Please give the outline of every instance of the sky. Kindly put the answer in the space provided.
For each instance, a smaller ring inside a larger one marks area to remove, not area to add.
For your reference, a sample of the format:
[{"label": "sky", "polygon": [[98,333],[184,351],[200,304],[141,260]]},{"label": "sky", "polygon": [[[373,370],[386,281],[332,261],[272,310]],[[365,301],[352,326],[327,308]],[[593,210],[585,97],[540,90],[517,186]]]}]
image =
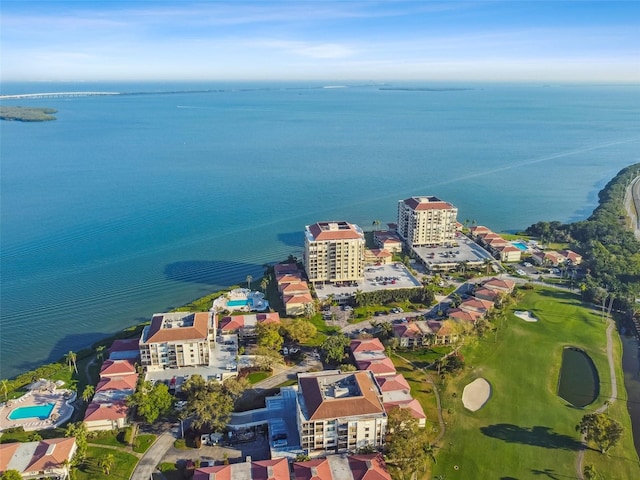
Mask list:
[{"label": "sky", "polygon": [[640,83],[640,1],[429,1],[326,0],[322,1],[125,1],[58,1],[2,0],[0,7],[0,81],[49,81],[284,80],[370,81],[406,80],[463,81],[591,82]]}]

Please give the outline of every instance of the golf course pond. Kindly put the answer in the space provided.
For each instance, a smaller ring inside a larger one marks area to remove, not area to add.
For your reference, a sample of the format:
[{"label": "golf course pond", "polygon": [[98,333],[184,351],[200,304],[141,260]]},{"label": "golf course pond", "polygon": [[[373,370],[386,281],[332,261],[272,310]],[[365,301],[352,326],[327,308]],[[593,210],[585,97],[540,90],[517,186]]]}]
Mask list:
[{"label": "golf course pond", "polygon": [[583,407],[589,405],[598,397],[600,388],[598,372],[591,358],[581,349],[574,347],[565,347],[563,351],[561,367],[557,393],[560,397],[575,407]]}]

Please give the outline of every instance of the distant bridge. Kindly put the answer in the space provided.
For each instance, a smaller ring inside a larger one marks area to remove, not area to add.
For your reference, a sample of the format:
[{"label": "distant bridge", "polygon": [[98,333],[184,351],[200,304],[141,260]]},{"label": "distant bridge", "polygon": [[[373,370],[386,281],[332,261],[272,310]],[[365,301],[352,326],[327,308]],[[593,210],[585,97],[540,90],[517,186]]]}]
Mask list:
[{"label": "distant bridge", "polygon": [[74,97],[93,96],[122,95],[118,92],[96,92],[86,91],[84,92],[63,92],[41,93],[20,94],[12,95],[0,95],[0,100],[17,99],[29,99],[52,98]]}]

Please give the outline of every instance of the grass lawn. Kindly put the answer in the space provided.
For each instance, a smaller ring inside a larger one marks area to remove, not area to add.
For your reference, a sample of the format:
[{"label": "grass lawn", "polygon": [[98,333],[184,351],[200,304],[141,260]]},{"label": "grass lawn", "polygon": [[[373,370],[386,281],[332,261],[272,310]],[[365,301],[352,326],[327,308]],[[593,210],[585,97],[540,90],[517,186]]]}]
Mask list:
[{"label": "grass lawn", "polygon": [[[598,313],[582,305],[574,294],[548,289],[536,289],[527,293],[516,309],[532,311],[540,321],[536,323],[527,323],[510,314],[507,327],[501,329],[496,341],[493,335],[462,350],[467,366],[459,376],[448,379],[441,396],[447,424],[447,432],[441,443],[432,473],[446,475],[446,479],[504,479],[575,478],[575,462],[580,443],[575,427],[584,415],[603,405],[611,392],[606,349],[605,326]],[[555,394],[564,346],[576,346],[584,349],[594,362],[601,378],[600,396],[593,404],[582,409],[573,407]],[[594,463],[597,471],[607,475],[607,480],[640,478],[640,469],[631,436],[630,419],[623,404],[618,403],[610,409],[610,414],[624,425],[624,439],[606,455],[589,452],[585,464]],[[466,411],[461,402],[463,387],[478,377],[486,378],[492,384],[492,395],[487,404],[476,412]],[[620,365],[621,348],[618,341],[615,352],[616,363]],[[619,397],[625,397],[624,385],[619,383]]]},{"label": "grass lawn", "polygon": [[112,431],[105,434],[100,434],[100,436],[88,439],[88,442],[92,444],[105,445],[109,446],[122,447],[127,446],[121,440],[124,434],[118,431]]},{"label": "grass lawn", "polygon": [[[84,463],[77,468],[75,478],[78,480],[128,480],[138,460],[135,456],[122,451],[92,446],[87,447],[87,457]],[[103,458],[112,453],[114,459],[114,463],[109,475],[104,474],[103,470],[99,467],[99,461]]]},{"label": "grass lawn", "polygon": [[247,375],[247,380],[248,380],[250,384],[254,384],[271,376],[271,372],[265,371],[259,371],[255,372],[252,372]]},{"label": "grass lawn", "polygon": [[156,436],[152,434],[141,434],[136,437],[135,446],[134,444],[133,451],[137,453],[145,453],[154,442],[156,438]]}]

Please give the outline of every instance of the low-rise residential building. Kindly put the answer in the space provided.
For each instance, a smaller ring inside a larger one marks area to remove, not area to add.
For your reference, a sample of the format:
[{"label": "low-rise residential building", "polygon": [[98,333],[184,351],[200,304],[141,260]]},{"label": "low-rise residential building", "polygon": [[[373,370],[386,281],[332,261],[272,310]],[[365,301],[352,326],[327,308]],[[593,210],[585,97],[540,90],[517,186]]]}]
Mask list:
[{"label": "low-rise residential building", "polygon": [[391,264],[393,257],[392,253],[386,250],[382,249],[365,249],[365,264],[370,265],[375,264],[384,265]]},{"label": "low-rise residential building", "polygon": [[217,329],[222,335],[233,334],[237,334],[240,338],[253,337],[256,335],[256,326],[259,324],[280,324],[280,317],[278,313],[274,312],[275,313],[263,313],[226,316],[218,320],[218,325]]},{"label": "low-rise residential building", "polygon": [[285,309],[286,316],[293,316],[304,315],[308,313],[308,307],[314,303],[308,284],[304,279],[303,272],[299,270],[296,264],[276,264],[274,269],[278,290],[282,298]]},{"label": "low-rise residential building", "polygon": [[481,286],[472,293],[477,298],[492,302],[496,302],[500,296],[501,292],[496,291],[496,290]]},{"label": "low-rise residential building", "polygon": [[470,310],[464,310],[460,308],[452,308],[447,313],[448,318],[464,322],[475,324],[477,320],[483,317],[483,314],[476,311]]},{"label": "low-rise residential building", "polygon": [[568,262],[572,265],[580,265],[582,262],[582,256],[579,254],[570,250],[566,249],[564,250],[560,250],[558,253],[564,257],[565,257]]},{"label": "low-rise residential building", "polygon": [[63,480],[68,478],[71,461],[77,449],[75,437],[56,438],[24,443],[10,443],[0,444],[0,475],[9,470],[15,470],[19,472],[23,479],[44,479],[55,478]]},{"label": "low-rise residential building", "polygon": [[154,315],[149,326],[144,327],[139,343],[141,362],[148,371],[157,370],[173,367],[196,366],[208,366],[211,359],[211,351],[215,344],[216,328],[213,312],[200,312],[196,313],[184,312],[175,312],[173,313],[160,313]]},{"label": "low-rise residential building", "polygon": [[505,262],[519,262],[521,259],[522,251],[516,247],[510,244],[504,245],[499,245],[492,247],[499,257],[500,261]]},{"label": "low-rise residential building", "polygon": [[365,261],[364,257],[365,245],[364,233],[359,226],[343,221],[333,221],[329,222],[318,222],[305,228],[305,268],[308,280],[313,284],[352,282],[362,281],[364,277],[364,269]]},{"label": "low-rise residential building", "polygon": [[373,240],[375,245],[382,249],[392,253],[398,253],[402,251],[402,241],[395,231],[387,230],[380,231],[373,231]]},{"label": "low-rise residential building", "polygon": [[311,456],[328,450],[339,452],[350,451],[367,446],[376,448],[382,446],[386,429],[387,417],[382,401],[382,394],[372,374],[365,371],[342,373],[338,371],[324,371],[311,373],[301,373],[298,377],[297,423],[301,441],[301,447],[308,450]]},{"label": "low-rise residential building", "polygon": [[140,355],[139,346],[139,338],[132,338],[130,339],[122,339],[114,340],[108,351],[110,360],[126,360],[137,361]]},{"label": "low-rise residential building", "polygon": [[496,291],[496,292],[510,294],[515,287],[515,283],[511,280],[503,279],[495,277],[490,279],[483,282],[482,287]]},{"label": "low-rise residential building", "polygon": [[552,266],[556,267],[566,262],[567,258],[555,251],[548,251],[537,251],[533,253],[531,257],[532,261],[538,265],[545,266]]},{"label": "low-rise residential building", "polygon": [[481,298],[468,298],[459,305],[459,309],[465,311],[478,313],[482,315],[486,314],[490,310],[494,307],[494,303],[490,301],[479,299]]},{"label": "low-rise residential building", "polygon": [[313,298],[309,292],[304,294],[292,295],[288,295],[283,297],[283,301],[285,308],[286,315],[291,316],[295,316],[306,315],[308,311],[308,306],[314,303]]},{"label": "low-rise residential building", "polygon": [[432,338],[434,333],[426,321],[417,321],[415,322],[408,322],[394,325],[393,330],[394,336],[398,338],[400,347],[405,348],[422,347],[430,344]]},{"label": "low-rise residential building", "polygon": [[128,417],[129,411],[125,401],[120,400],[109,402],[91,402],[88,406],[85,413],[84,422],[88,431],[111,430],[122,428],[128,425]]},{"label": "low-rise residential building", "polygon": [[193,480],[291,480],[295,477],[295,480],[392,480],[381,453],[354,455],[338,454],[332,455],[303,462],[294,462],[292,466],[293,477],[286,458],[269,460],[255,461],[248,459],[244,462],[225,465],[201,467],[196,469],[193,476]]}]

